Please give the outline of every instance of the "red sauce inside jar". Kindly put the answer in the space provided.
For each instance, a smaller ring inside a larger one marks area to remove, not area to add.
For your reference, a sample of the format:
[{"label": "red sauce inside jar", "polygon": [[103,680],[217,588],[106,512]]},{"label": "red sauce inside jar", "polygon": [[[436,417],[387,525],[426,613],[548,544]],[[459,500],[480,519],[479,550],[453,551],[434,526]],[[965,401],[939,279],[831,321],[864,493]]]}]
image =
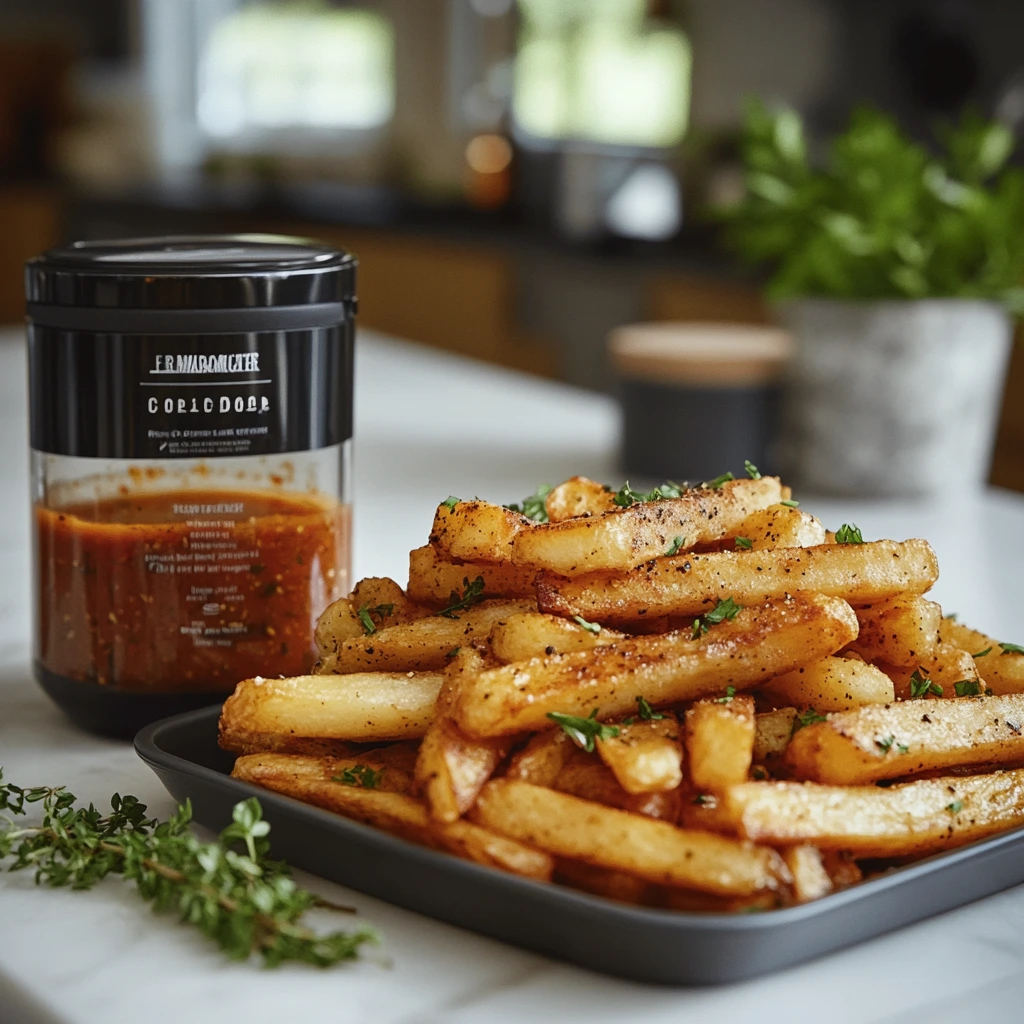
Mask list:
[{"label": "red sauce inside jar", "polygon": [[230,691],[240,679],[256,675],[295,675],[307,672],[315,661],[313,626],[325,606],[348,591],[349,508],[324,496],[260,491],[180,491],[129,495],[35,510],[38,569],[38,658],[46,670],[69,679],[143,691]]}]

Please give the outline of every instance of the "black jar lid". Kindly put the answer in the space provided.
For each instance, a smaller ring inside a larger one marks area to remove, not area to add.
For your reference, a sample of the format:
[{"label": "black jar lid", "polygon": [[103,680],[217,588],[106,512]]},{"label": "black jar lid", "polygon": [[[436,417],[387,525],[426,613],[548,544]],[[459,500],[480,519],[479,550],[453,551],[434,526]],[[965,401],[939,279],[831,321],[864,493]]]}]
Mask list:
[{"label": "black jar lid", "polygon": [[[188,311],[219,311],[214,317],[244,310],[267,319],[265,329],[287,329],[295,318],[338,321],[354,301],[356,260],[352,255],[313,240],[277,235],[246,234],[242,235],[207,235],[78,242],[46,252],[26,264],[26,291],[29,317],[35,322],[59,328],[93,330],[133,330],[132,323],[139,319],[141,330],[153,315],[166,312],[175,321]],[[295,307],[307,307],[301,314]]]}]

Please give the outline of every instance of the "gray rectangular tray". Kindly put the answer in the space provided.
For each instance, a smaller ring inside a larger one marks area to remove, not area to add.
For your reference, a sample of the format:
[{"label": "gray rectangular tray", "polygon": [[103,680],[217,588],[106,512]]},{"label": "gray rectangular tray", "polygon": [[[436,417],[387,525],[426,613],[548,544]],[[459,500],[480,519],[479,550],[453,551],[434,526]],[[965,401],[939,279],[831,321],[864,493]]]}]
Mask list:
[{"label": "gray rectangular tray", "polygon": [[562,887],[528,880],[437,852],[229,777],[234,757],[217,747],[217,707],[177,715],[144,728],[135,739],[135,749],[177,800],[191,799],[196,821],[216,830],[227,825],[235,802],[257,794],[270,823],[273,855],[321,876],[410,910],[593,970],[638,981],[671,984],[704,984],[737,981],[791,966],[979,899],[1024,881],[1024,829],[1019,829],[924,860],[802,906],[750,914],[686,913],[629,906]]}]

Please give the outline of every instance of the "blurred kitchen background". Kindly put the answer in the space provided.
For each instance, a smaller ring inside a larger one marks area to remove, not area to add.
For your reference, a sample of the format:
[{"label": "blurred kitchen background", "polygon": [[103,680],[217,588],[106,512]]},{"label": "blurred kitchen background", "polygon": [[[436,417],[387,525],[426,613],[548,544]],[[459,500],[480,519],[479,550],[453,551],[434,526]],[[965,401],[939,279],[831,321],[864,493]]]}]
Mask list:
[{"label": "blurred kitchen background", "polygon": [[[744,187],[738,145],[745,98],[789,104],[804,117],[811,153],[846,124],[852,107],[865,100],[894,115],[912,137],[928,141],[935,121],[970,106],[1017,129],[1024,118],[1024,4],[1001,0],[361,0],[1,0],[0,5],[0,323],[15,324],[23,316],[22,263],[27,257],[65,240],[188,232],[270,231],[313,236],[350,248],[360,256],[360,324],[432,346],[593,389],[615,388],[605,340],[620,325],[648,320],[764,325],[773,321],[760,278],[723,251],[707,206],[737,197]],[[990,479],[1024,491],[1024,352],[1016,345],[1007,379]]]}]

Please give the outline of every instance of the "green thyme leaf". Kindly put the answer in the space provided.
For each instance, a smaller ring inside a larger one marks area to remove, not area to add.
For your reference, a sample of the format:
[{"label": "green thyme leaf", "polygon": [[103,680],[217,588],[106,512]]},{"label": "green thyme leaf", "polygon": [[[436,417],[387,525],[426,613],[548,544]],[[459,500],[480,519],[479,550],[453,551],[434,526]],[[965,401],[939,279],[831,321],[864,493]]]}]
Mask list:
[{"label": "green thyme leaf", "polygon": [[522,503],[505,505],[509,510],[519,513],[534,521],[545,523],[549,521],[545,500],[547,496],[554,488],[548,484],[542,484],[537,489],[535,493],[523,499]]},{"label": "green thyme leaf", "polygon": [[790,508],[796,508],[800,506],[800,502],[796,500],[784,500],[779,503]]},{"label": "green thyme leaf", "polygon": [[455,496],[450,496],[445,500],[441,504],[451,512],[458,503],[460,503],[461,499]]},{"label": "green thyme leaf", "polygon": [[909,681],[910,689],[910,699],[917,699],[926,697],[930,694],[940,697],[943,695],[943,689],[941,685],[933,682],[922,674],[922,670],[918,667],[911,676]]},{"label": "green thyme leaf", "polygon": [[453,619],[459,619],[457,612],[466,610],[484,600],[484,580],[482,576],[477,576],[471,583],[468,578],[464,578],[464,591],[461,596],[457,591],[452,591],[449,598],[449,605],[436,613],[438,616]]},{"label": "green thyme leaf", "polygon": [[678,554],[685,543],[685,538],[681,536],[676,536],[664,554],[668,557]]},{"label": "green thyme leaf", "polygon": [[1024,654],[1024,647],[1010,643],[1000,643],[1001,653],[1004,654]]},{"label": "green thyme leaf", "polygon": [[735,546],[737,549],[748,550],[752,548],[752,541],[748,538],[739,536],[735,538]]},{"label": "green thyme leaf", "polygon": [[82,890],[91,888],[110,875],[118,875],[134,883],[138,894],[158,911],[175,910],[182,921],[194,925],[234,960],[243,961],[258,954],[269,967],[293,960],[323,967],[359,957],[361,946],[378,941],[375,933],[367,927],[321,934],[301,923],[306,911],[317,906],[346,911],[297,886],[284,862],[268,859],[270,824],[263,819],[260,802],[254,797],[235,804],[231,822],[213,842],[202,842],[191,830],[192,807],[186,801],[167,822],[147,817],[147,807],[131,795],[111,797],[109,812],[78,805],[75,796],[63,787],[24,788],[3,783],[0,771],[0,807],[13,815],[24,815],[29,804],[38,806],[42,820],[32,825],[0,816],[0,861],[9,860],[8,870],[31,869],[38,884]]},{"label": "green thyme leaf", "polygon": [[945,809],[950,813],[954,815],[958,814],[963,808],[963,801],[958,799],[947,805]]},{"label": "green thyme leaf", "polygon": [[702,616],[697,617],[692,626],[691,639],[698,639],[707,633],[709,625],[715,625],[727,620],[732,620],[742,608],[731,596],[723,600],[718,600],[714,608]]},{"label": "green thyme leaf", "polygon": [[582,616],[576,615],[573,618],[575,622],[588,632],[597,636],[601,631],[601,627],[599,624],[587,621]]},{"label": "green thyme leaf", "polygon": [[375,770],[363,764],[356,765],[344,768],[340,776],[332,776],[332,780],[348,786],[373,789],[379,785],[384,773],[384,769]]},{"label": "green thyme leaf", "polygon": [[381,620],[393,614],[394,610],[394,603],[388,603],[370,607],[364,605],[359,608],[357,614],[366,635],[373,635],[376,631],[378,627],[371,616],[377,615]]},{"label": "green thyme leaf", "polygon": [[993,649],[991,646],[987,648],[972,655],[973,658],[977,659],[986,656],[991,653]]},{"label": "green thyme leaf", "polygon": [[814,708],[809,708],[804,711],[798,712],[794,720],[792,730],[792,734],[807,726],[818,723],[827,721],[827,716],[819,714]]},{"label": "green thyme leaf", "polygon": [[727,704],[732,702],[736,693],[736,688],[730,685],[726,687],[725,696],[715,699],[715,703]]},{"label": "green thyme leaf", "polygon": [[656,487],[649,492],[639,492],[631,488],[627,480],[614,496],[613,501],[617,506],[628,508],[634,504],[679,498],[686,488],[679,484],[669,481]]},{"label": "green thyme leaf", "polygon": [[975,680],[962,680],[954,683],[954,689],[957,697],[976,696],[981,695],[981,685],[979,681]]},{"label": "green thyme leaf", "polygon": [[755,480],[760,479],[762,475],[756,466],[748,460],[744,460],[744,468],[749,478]]},{"label": "green thyme leaf", "polygon": [[890,735],[882,739],[876,739],[875,744],[882,752],[883,754],[887,754],[893,746],[895,740],[894,736]]},{"label": "green thyme leaf", "polygon": [[642,696],[638,696],[636,700],[638,707],[638,715],[640,719],[645,721],[658,720],[663,720],[666,716],[659,712],[654,711],[651,706]]},{"label": "green thyme leaf", "polygon": [[702,487],[710,489],[719,489],[727,482],[735,480],[735,475],[731,472],[727,472],[709,481],[702,483]]},{"label": "green thyme leaf", "polygon": [[451,659],[455,658],[461,651],[461,646],[455,646],[447,653],[446,658]]},{"label": "green thyme leaf", "polygon": [[619,727],[606,725],[597,721],[598,709],[594,709],[588,718],[584,718],[556,712],[548,712],[547,717],[558,724],[569,737],[581,748],[589,753],[594,752],[596,740],[602,741],[618,736],[620,732]]},{"label": "green thyme leaf", "polygon": [[854,524],[844,524],[836,531],[835,538],[837,544],[863,544],[864,542],[861,530]]}]

